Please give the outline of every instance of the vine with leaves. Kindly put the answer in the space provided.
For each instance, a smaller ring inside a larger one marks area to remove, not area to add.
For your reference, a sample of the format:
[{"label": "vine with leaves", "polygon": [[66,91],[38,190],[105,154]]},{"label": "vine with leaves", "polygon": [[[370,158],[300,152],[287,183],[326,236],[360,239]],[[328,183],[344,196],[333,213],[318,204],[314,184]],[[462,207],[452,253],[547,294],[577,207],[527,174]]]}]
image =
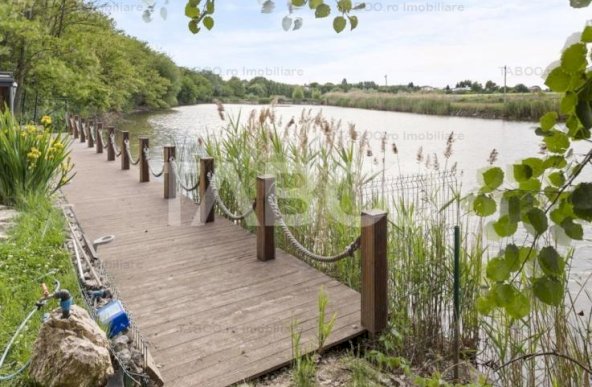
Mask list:
[{"label": "vine with leaves", "polygon": [[[292,17],[293,13],[299,9],[307,6],[310,10],[314,11],[315,18],[328,18],[335,11],[339,14],[333,18],[333,29],[338,33],[344,31],[349,24],[351,30],[354,30],[358,25],[358,18],[351,13],[365,8],[365,3],[359,3],[355,4],[350,0],[337,0],[335,6],[330,5],[323,0],[291,0],[288,4],[288,14],[282,20],[282,28],[287,31],[291,30],[296,31],[303,27],[303,19],[300,17]],[[215,24],[214,17],[216,0],[188,0],[185,9],[185,15],[190,19],[188,25],[189,30],[194,34],[199,33],[204,26],[207,30],[212,30]],[[272,13],[275,8],[275,2],[272,0],[265,0],[262,4],[261,13]]]},{"label": "vine with leaves", "polygon": [[[582,171],[592,163],[592,146],[585,154],[577,156],[572,145],[579,142],[591,143],[592,113],[592,72],[588,67],[589,48],[588,44],[592,43],[592,25],[587,25],[581,33],[577,33],[569,39],[559,61],[552,65],[544,82],[552,92],[562,93],[561,112],[566,120],[564,125],[558,125],[558,113],[547,113],[541,118],[535,133],[541,137],[543,157],[530,157],[513,164],[509,171],[513,178],[511,184],[500,167],[490,167],[482,173],[483,183],[472,204],[476,214],[483,218],[496,215],[496,219],[490,223],[491,230],[500,238],[514,238],[521,224],[529,235],[522,244],[508,243],[499,256],[489,261],[485,273],[490,283],[489,290],[477,302],[478,310],[486,315],[497,308],[503,308],[510,317],[520,319],[530,314],[532,296],[547,305],[558,306],[563,302],[566,277],[567,252],[557,251],[557,242],[563,240],[584,240],[583,224],[592,221],[592,183],[580,181]],[[572,1],[572,6],[588,6],[590,1]],[[528,286],[518,286],[525,279]]]}]

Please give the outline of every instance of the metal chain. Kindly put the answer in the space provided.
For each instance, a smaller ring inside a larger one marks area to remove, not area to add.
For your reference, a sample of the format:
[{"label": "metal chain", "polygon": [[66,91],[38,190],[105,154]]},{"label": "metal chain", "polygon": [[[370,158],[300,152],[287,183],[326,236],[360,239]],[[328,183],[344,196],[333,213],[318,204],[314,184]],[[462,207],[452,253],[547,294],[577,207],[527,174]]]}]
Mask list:
[{"label": "metal chain", "polygon": [[324,256],[313,253],[304,247],[295,237],[287,225],[279,208],[276,197],[273,193],[268,196],[268,201],[272,211],[279,225],[284,232],[285,236],[297,251],[307,258],[317,261],[327,263],[333,263],[348,257],[353,257],[354,253],[361,247],[361,237],[359,237],[350,244],[346,248],[342,253],[331,256]]},{"label": "metal chain", "polygon": [[120,157],[122,153],[121,149],[118,149],[115,138],[115,135],[113,134],[111,134],[110,137],[113,148],[115,152],[116,157]]},{"label": "metal chain", "polygon": [[235,221],[239,221],[244,219],[254,212],[255,208],[255,203],[253,203],[252,207],[242,214],[240,215],[235,215],[224,203],[220,197],[218,187],[216,183],[215,174],[214,176],[211,172],[207,175],[210,182],[210,186],[214,195],[215,199],[219,206],[222,210],[230,219]]},{"label": "metal chain", "polygon": [[134,161],[134,160],[131,153],[129,142],[129,140],[125,140],[124,143],[124,147],[127,154],[129,160],[132,165],[138,165],[141,159],[139,156],[138,159]]},{"label": "metal chain", "polygon": [[157,178],[162,176],[164,173],[164,164],[163,162],[162,169],[159,173],[155,173],[150,163],[151,159],[150,156],[150,152],[149,148],[145,147],[143,151],[145,155],[146,161],[150,172],[153,176]]},{"label": "metal chain", "polygon": [[179,173],[178,166],[175,159],[171,157],[171,169],[175,175],[176,176],[176,180],[180,187],[185,190],[185,191],[190,192],[194,191],[198,189],[200,184],[199,179],[198,180],[195,184],[194,186],[190,187],[185,186],[181,178],[181,174]]}]

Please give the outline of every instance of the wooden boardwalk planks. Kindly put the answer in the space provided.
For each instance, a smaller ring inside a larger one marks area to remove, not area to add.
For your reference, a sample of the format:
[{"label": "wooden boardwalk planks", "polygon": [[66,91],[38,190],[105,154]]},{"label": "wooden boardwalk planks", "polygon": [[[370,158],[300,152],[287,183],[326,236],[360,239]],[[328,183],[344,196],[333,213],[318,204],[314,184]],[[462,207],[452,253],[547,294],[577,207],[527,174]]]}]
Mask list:
[{"label": "wooden boardwalk planks", "polygon": [[303,333],[303,346],[312,349],[316,344],[317,296],[321,286],[329,294],[328,313],[338,315],[335,327],[325,346],[332,346],[363,333],[360,323],[360,295],[279,249],[274,260],[262,262],[256,258],[256,239],[254,235],[222,218],[206,225],[199,224],[199,209],[189,200],[179,195],[175,200],[163,199],[163,186],[161,182],[139,183],[139,169],[121,171],[119,162],[106,162],[106,154],[98,154],[83,144],[73,143],[72,155],[76,176],[70,185],[62,189],[90,240],[112,233],[116,238],[114,242],[99,249],[99,253],[142,333],[149,341],[152,355],[168,386],[225,386],[259,376],[289,363],[292,359],[290,326],[295,319]]}]

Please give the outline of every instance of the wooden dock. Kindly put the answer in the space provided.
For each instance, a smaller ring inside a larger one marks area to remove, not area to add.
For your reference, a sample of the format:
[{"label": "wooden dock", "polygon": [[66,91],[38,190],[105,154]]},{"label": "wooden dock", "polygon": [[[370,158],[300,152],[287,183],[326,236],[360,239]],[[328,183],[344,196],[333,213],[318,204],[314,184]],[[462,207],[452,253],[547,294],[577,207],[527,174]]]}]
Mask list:
[{"label": "wooden dock", "polygon": [[300,260],[277,249],[274,260],[262,261],[257,259],[257,241],[255,235],[221,217],[209,224],[200,224],[200,211],[192,201],[179,195],[176,199],[163,199],[163,182],[139,183],[139,169],[121,170],[120,161],[107,161],[106,154],[97,154],[95,150],[77,140],[71,147],[76,176],[63,192],[76,213],[82,227],[91,240],[106,235],[115,235],[115,242],[99,248],[99,254],[134,318],[134,322],[150,344],[150,350],[168,386],[224,386],[255,378],[292,362],[291,325],[295,320],[303,334],[303,345],[311,350],[317,346],[318,293],[323,287],[329,298],[328,314],[336,314],[337,318],[334,329],[325,346],[330,347],[362,334],[360,294],[321,273]]}]

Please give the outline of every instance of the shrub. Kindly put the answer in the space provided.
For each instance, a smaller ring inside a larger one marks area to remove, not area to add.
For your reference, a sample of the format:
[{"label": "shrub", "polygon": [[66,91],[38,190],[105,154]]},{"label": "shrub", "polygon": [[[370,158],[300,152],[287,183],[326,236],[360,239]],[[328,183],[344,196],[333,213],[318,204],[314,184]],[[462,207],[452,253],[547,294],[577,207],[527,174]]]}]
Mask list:
[{"label": "shrub", "polygon": [[42,118],[43,128],[32,125],[21,127],[9,113],[0,114],[0,203],[12,205],[18,203],[27,195],[32,194],[49,195],[68,183],[71,179],[72,166],[69,155],[69,143],[66,137],[58,133],[53,132],[52,121],[50,117]]}]

